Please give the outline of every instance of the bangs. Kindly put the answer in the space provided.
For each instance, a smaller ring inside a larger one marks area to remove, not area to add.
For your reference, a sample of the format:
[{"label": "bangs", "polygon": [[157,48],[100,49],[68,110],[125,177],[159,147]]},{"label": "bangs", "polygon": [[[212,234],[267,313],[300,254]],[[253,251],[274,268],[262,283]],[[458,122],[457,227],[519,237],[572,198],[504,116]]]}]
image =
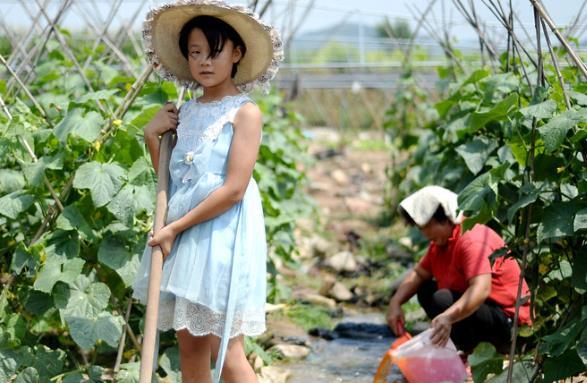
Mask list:
[{"label": "bangs", "polygon": [[226,40],[231,40],[235,47],[240,46],[244,57],[246,47],[239,34],[235,31],[233,27],[218,18],[210,16],[197,16],[185,24],[180,32],[179,45],[181,51],[186,60],[188,57],[188,39],[189,35],[193,29],[200,29],[204,35],[210,48],[209,58],[215,58],[224,48]]}]

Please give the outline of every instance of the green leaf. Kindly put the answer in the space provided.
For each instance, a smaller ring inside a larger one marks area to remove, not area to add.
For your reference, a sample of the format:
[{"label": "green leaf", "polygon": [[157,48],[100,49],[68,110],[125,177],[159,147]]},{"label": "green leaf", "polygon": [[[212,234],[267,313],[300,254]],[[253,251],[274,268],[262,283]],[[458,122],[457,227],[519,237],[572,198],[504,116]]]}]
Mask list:
[{"label": "green leaf", "polygon": [[539,194],[538,190],[536,190],[531,186],[529,187],[522,187],[520,190],[521,195],[517,201],[508,209],[507,214],[508,222],[513,223],[514,216],[518,210],[527,206],[535,202]]},{"label": "green leaf", "polygon": [[38,274],[33,286],[37,290],[47,293],[51,293],[53,287],[58,281],[62,281],[66,283],[70,283],[80,274],[85,263],[83,259],[76,258],[68,260],[64,260],[56,257],[52,257],[47,259],[41,270]]},{"label": "green leaf", "polygon": [[56,221],[56,227],[65,231],[73,231],[81,233],[83,238],[86,239],[93,240],[95,237],[92,229],[78,209],[76,205],[69,205],[64,208],[64,210],[58,217]]},{"label": "green leaf", "polygon": [[42,316],[46,312],[53,307],[53,302],[50,295],[37,290],[32,290],[25,303],[24,308],[31,313]]},{"label": "green leaf", "polygon": [[99,282],[91,282],[90,278],[84,275],[78,275],[76,279],[68,286],[63,284],[57,286],[53,295],[56,305],[61,308],[61,312],[64,317],[94,318],[107,307],[111,292],[106,284]]},{"label": "green leaf", "polygon": [[80,166],[75,175],[73,186],[78,189],[89,189],[95,206],[100,207],[106,205],[111,200],[121,187],[125,172],[123,168],[115,164],[104,164],[96,162],[91,162]]},{"label": "green leaf", "polygon": [[15,191],[19,191],[23,189],[25,185],[25,180],[23,175],[21,172],[10,169],[0,169],[0,195],[8,194]]},{"label": "green leaf", "polygon": [[101,128],[104,124],[104,120],[100,114],[94,111],[91,111],[84,115],[83,110],[78,108],[71,110],[66,116],[55,128],[54,134],[62,143],[66,143],[67,138],[70,134],[79,137],[88,142],[93,142],[99,137]]},{"label": "green leaf", "polygon": [[69,316],[65,318],[69,328],[72,338],[82,349],[87,350],[92,349],[97,341],[101,340],[113,347],[117,346],[122,332],[122,328],[124,321],[122,317],[118,316],[114,316],[108,312],[101,312],[94,318]]},{"label": "green leaf", "polygon": [[470,133],[474,133],[491,121],[502,120],[511,114],[513,110],[517,107],[518,96],[515,92],[505,99],[498,103],[491,109],[484,111],[478,111],[470,114],[467,125]]},{"label": "green leaf", "polygon": [[24,173],[30,185],[36,186],[40,185],[43,181],[45,169],[49,169],[58,170],[63,168],[63,160],[65,155],[62,151],[54,156],[49,157],[43,156],[36,162],[28,164],[23,167]]},{"label": "green leaf", "polygon": [[34,351],[34,361],[32,366],[38,371],[40,378],[40,382],[49,383],[50,379],[61,373],[63,369],[66,356],[65,352],[59,349],[53,350],[44,345],[34,346],[33,353]]},{"label": "green leaf", "polygon": [[541,103],[533,105],[520,109],[520,113],[521,113],[526,117],[534,117],[538,119],[546,119],[552,117],[554,113],[557,109],[557,103],[553,100],[549,99]]},{"label": "green leaf", "polygon": [[31,367],[27,367],[17,375],[16,380],[15,378],[14,383],[38,383],[41,381],[39,377],[39,373],[35,368]]},{"label": "green leaf", "polygon": [[576,232],[583,229],[587,229],[587,208],[580,210],[576,213],[573,224],[573,230]]},{"label": "green leaf", "polygon": [[569,91],[568,93],[570,97],[576,101],[576,103],[582,106],[587,106],[587,95],[585,95],[585,94],[573,91]]},{"label": "green leaf", "polygon": [[481,171],[489,155],[497,148],[497,144],[494,140],[490,140],[485,137],[476,137],[466,143],[459,146],[455,149],[464,160],[469,170],[475,175]]},{"label": "green leaf", "polygon": [[572,271],[572,283],[575,288],[583,290],[587,290],[587,252],[583,250],[578,252],[575,256],[574,259]]},{"label": "green leaf", "polygon": [[489,374],[497,374],[501,372],[503,368],[503,356],[497,352],[494,346],[486,342],[482,342],[475,348],[473,353],[468,357],[468,361],[470,364],[473,376],[475,382],[483,382]]},{"label": "green leaf", "polygon": [[166,379],[168,379],[170,383],[182,383],[181,374],[179,359],[179,350],[177,346],[167,348],[160,358],[159,362],[159,366],[164,370],[167,375]]},{"label": "green leaf", "polygon": [[90,101],[107,100],[120,91],[118,90],[120,89],[107,89],[93,92],[89,92],[85,94],[81,97],[79,99],[77,102],[81,103],[85,103],[88,101]]},{"label": "green leaf", "polygon": [[27,210],[31,206],[34,201],[34,197],[27,194],[23,191],[15,191],[0,198],[0,214],[12,219],[16,219],[19,214]]},{"label": "green leaf", "polygon": [[576,121],[572,119],[566,114],[562,114],[555,117],[546,124],[538,128],[538,130],[544,142],[547,152],[551,152],[557,149],[561,145],[565,138],[568,131],[576,125]]},{"label": "green leaf", "polygon": [[561,281],[564,279],[569,278],[572,274],[572,267],[568,261],[566,260],[562,260],[561,259],[559,268],[552,270],[548,275],[551,280],[557,280]]},{"label": "green leaf", "polygon": [[113,269],[121,278],[127,287],[131,286],[137,271],[140,264],[139,255],[131,253],[121,241],[114,237],[107,237],[102,241],[98,250],[98,258],[99,262]]},{"label": "green leaf", "polygon": [[[524,382],[530,382],[533,375],[536,369],[536,367],[531,364],[522,362],[515,362],[513,368],[513,372],[511,382],[521,383]],[[500,374],[493,377],[484,383],[508,383],[508,370],[507,368],[500,373]]]},{"label": "green leaf", "polygon": [[575,213],[578,209],[578,204],[574,202],[560,202],[556,203],[553,203],[544,210],[542,221],[538,228],[537,236],[539,241],[540,242],[546,239],[567,236],[572,236],[574,233],[574,229],[573,222]]},{"label": "green leaf", "polygon": [[[133,363],[129,363],[121,364],[120,369],[116,376],[116,381],[120,383],[139,383],[140,362],[135,362]],[[157,379],[152,379],[155,380]]]},{"label": "green leaf", "polygon": [[546,358],[544,365],[544,382],[549,383],[577,375],[585,371],[585,366],[577,353],[577,350],[573,349],[569,349],[563,354],[557,357],[551,358]]},{"label": "green leaf", "polygon": [[19,367],[21,363],[21,358],[18,352],[14,350],[6,349],[4,350],[0,350],[0,381],[5,382],[10,381],[10,377],[16,372]]},{"label": "green leaf", "polygon": [[572,322],[560,330],[552,334],[543,337],[544,342],[541,346],[541,351],[547,353],[548,356],[553,357],[558,357],[560,356],[574,345],[578,336],[580,335],[582,330],[585,328],[585,324],[578,322]]}]

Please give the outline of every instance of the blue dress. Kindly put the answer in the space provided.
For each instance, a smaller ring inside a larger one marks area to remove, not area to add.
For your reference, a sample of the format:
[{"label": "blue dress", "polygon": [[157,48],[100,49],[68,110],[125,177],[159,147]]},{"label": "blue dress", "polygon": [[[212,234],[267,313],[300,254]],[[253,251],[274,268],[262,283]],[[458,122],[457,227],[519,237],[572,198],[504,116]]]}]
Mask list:
[{"label": "blue dress", "polygon": [[[255,180],[251,178],[242,200],[221,215],[191,227],[176,237],[172,249],[163,266],[158,326],[160,330],[179,330],[186,329],[194,336],[213,334],[222,338],[223,343],[236,336],[243,335],[254,336],[265,332],[266,270],[266,239],[260,194]],[[252,101],[245,93],[208,103],[191,100],[180,109],[176,144],[172,152],[170,166],[170,183],[167,224],[182,217],[223,184],[225,180],[233,132],[233,122],[236,114],[242,105]],[[133,296],[146,304],[151,255],[151,247],[147,246],[134,285]]]}]

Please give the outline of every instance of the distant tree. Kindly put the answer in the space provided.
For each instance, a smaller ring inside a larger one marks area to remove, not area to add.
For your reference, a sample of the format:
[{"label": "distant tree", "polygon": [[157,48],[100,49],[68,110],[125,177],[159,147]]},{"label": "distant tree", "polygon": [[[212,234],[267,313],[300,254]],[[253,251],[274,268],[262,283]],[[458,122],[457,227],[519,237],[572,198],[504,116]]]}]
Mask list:
[{"label": "distant tree", "polygon": [[398,39],[409,39],[413,36],[413,32],[409,22],[405,19],[398,18],[391,22],[387,16],[383,21],[376,26],[377,33],[380,37]]}]

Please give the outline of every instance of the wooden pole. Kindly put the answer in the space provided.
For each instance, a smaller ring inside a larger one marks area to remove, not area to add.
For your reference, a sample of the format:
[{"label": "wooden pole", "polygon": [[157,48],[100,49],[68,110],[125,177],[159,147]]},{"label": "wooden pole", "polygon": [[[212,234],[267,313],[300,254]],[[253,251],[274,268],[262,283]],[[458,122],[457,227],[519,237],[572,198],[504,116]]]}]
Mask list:
[{"label": "wooden pole", "polygon": [[[151,383],[153,370],[157,330],[158,313],[160,293],[161,278],[163,263],[163,255],[161,247],[157,246],[152,249],[145,320],[144,331],[144,335],[141,352],[141,359],[139,383]],[[157,184],[157,190],[156,205],[153,232],[155,234],[164,227],[166,218],[168,197],[169,165],[173,141],[173,133],[169,131],[162,135],[160,145]],[[177,108],[180,107],[184,97],[185,91],[183,87],[178,98]]]}]

